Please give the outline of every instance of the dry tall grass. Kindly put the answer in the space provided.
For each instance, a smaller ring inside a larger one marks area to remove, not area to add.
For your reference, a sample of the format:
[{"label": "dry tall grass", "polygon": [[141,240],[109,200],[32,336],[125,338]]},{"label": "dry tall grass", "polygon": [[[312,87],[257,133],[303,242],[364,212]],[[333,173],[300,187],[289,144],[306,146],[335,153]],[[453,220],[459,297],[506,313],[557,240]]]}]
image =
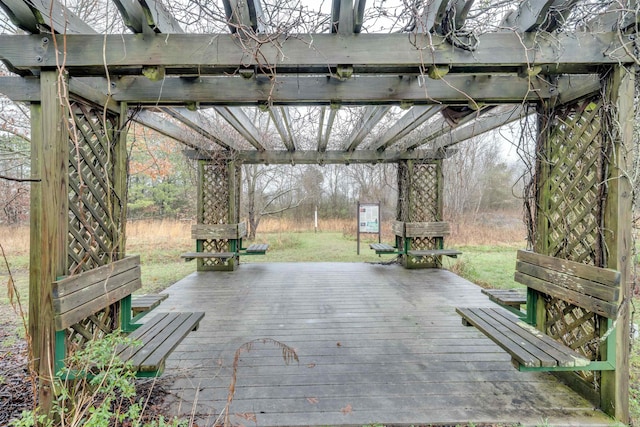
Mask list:
[{"label": "dry tall grass", "polygon": [[[457,221],[450,221],[452,233],[447,242],[448,245],[504,245],[524,243],[526,235],[525,226],[516,212],[486,214],[475,217],[464,217]],[[140,220],[127,223],[127,246],[129,250],[150,247],[158,250],[190,247],[194,244],[191,238],[191,223],[187,221],[167,220]],[[0,242],[8,255],[27,255],[29,251],[29,226],[0,227]],[[289,233],[310,232],[315,230],[313,221],[297,221],[275,218],[264,218],[259,225],[258,236],[263,233]],[[337,219],[320,219],[317,232],[339,232],[347,237],[356,238],[357,226],[355,218],[351,220]],[[391,228],[391,221],[382,223],[382,241],[392,242],[394,238]]]}]

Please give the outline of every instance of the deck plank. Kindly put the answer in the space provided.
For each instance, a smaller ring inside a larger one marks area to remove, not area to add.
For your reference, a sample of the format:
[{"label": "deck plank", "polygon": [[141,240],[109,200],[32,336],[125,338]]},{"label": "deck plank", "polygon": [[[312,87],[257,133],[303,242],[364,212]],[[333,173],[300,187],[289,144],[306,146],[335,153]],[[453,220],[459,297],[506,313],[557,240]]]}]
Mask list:
[{"label": "deck plank", "polygon": [[462,325],[454,307],[494,307],[480,288],[446,270],[406,270],[396,265],[329,263],[247,263],[235,272],[195,272],[165,291],[171,296],[156,310],[207,311],[199,330],[189,334],[167,360],[165,375],[169,376],[169,403],[172,413],[189,416],[194,407],[199,426],[211,425],[225,405],[235,350],[244,343],[259,338],[272,338],[294,347],[300,362],[285,366],[279,349],[272,345],[257,343],[240,357],[235,396],[230,409],[231,414],[256,414],[256,423],[234,415],[231,420],[235,424],[268,426],[285,425],[449,424],[484,423],[519,423],[535,425],[546,419],[550,425],[607,425],[609,419],[550,374],[517,372],[511,365],[511,357],[478,331]]}]

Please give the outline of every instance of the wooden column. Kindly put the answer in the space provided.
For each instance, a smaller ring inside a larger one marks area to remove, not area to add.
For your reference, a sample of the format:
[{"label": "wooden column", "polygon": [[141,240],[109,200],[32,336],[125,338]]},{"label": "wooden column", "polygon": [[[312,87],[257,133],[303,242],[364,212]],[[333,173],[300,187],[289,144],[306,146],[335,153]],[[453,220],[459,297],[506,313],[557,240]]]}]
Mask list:
[{"label": "wooden column", "polygon": [[[398,163],[398,191],[397,220],[404,222],[433,222],[442,220],[443,202],[443,181],[442,160],[421,161],[417,160],[406,160]],[[397,243],[401,247],[409,250],[438,249],[442,246],[442,242],[434,238],[416,238],[398,239]],[[427,259],[415,259],[404,254],[401,261],[406,268],[437,268],[441,266],[441,260],[438,256]]]},{"label": "wooden column", "polygon": [[[226,159],[216,159],[212,160],[199,160],[197,220],[198,224],[209,225],[238,224],[240,216],[239,211],[241,187],[241,168],[239,163]],[[206,239],[197,239],[195,249],[199,252],[239,252],[241,243],[240,239],[232,239],[227,236],[213,237]],[[197,271],[232,271],[237,268],[239,259],[237,255],[225,260],[214,258],[197,259]]]},{"label": "wooden column", "polygon": [[118,120],[116,136],[117,140],[114,141],[113,178],[113,199],[112,208],[113,212],[114,234],[119,237],[113,242],[116,255],[116,259],[122,259],[126,254],[126,228],[127,214],[128,192],[127,184],[128,177],[127,139],[128,133],[127,118],[128,106],[126,103],[122,103]]},{"label": "wooden column", "polygon": [[54,373],[55,335],[52,301],[52,284],[58,277],[67,274],[68,204],[68,165],[69,157],[68,112],[67,106],[68,94],[66,78],[57,71],[42,71],[40,75],[41,103],[32,105],[32,129],[31,164],[33,178],[40,180],[31,186],[30,263],[29,308],[29,330],[32,340],[35,372],[39,375],[38,400],[43,413],[47,413],[51,407],[53,397],[51,384]]},{"label": "wooden column", "polygon": [[622,67],[615,67],[607,82],[607,98],[612,107],[604,122],[604,138],[610,139],[611,147],[607,198],[603,230],[605,245],[608,251],[607,267],[620,271],[622,288],[619,299],[621,307],[614,334],[616,342],[616,371],[603,372],[601,392],[601,408],[625,424],[629,424],[629,363],[630,341],[630,301],[633,284],[630,272],[632,257],[632,237],[631,233],[632,215],[632,189],[628,173],[633,144],[634,105],[635,75]]}]

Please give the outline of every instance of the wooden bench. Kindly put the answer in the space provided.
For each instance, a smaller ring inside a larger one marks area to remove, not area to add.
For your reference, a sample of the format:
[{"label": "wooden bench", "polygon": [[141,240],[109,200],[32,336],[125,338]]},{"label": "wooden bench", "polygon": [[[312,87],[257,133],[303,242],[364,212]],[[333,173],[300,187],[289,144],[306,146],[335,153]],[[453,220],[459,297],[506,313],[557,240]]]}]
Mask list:
[{"label": "wooden bench", "polygon": [[527,304],[526,290],[514,289],[482,289],[482,293],[488,296],[491,301],[505,308],[515,314],[521,317],[524,313],[521,310],[521,306]]},{"label": "wooden bench", "polygon": [[618,314],[618,300],[620,289],[620,273],[614,270],[601,268],[524,251],[518,251],[515,280],[527,286],[529,290],[528,294],[527,323],[502,308],[457,308],[456,310],[463,318],[463,325],[473,325],[512,356],[513,363],[520,371],[615,370],[615,334],[609,333],[606,338],[606,347],[605,360],[592,361],[575,352],[570,348],[552,339],[531,325],[535,323],[535,303],[530,299],[539,293],[559,299],[608,319],[609,330],[614,328],[613,322]]},{"label": "wooden bench", "polygon": [[148,313],[156,307],[163,301],[168,297],[168,294],[147,294],[143,295],[136,295],[132,296],[131,301],[131,309],[133,318],[132,320],[134,323],[143,316]]},{"label": "wooden bench", "polygon": [[[132,323],[131,294],[141,288],[140,267],[140,256],[133,256],[75,275],[62,278],[53,283],[52,295],[56,333],[56,371],[61,368],[67,355],[66,340],[67,329],[71,329],[88,340],[93,339],[92,330],[83,324],[88,319],[104,333],[114,332],[118,329],[128,332],[134,330],[133,338],[141,338],[142,346],[123,347],[118,353],[124,356],[123,362],[131,361],[138,376],[157,376],[163,371],[166,358],[190,331],[196,329],[205,313],[184,313],[158,314],[141,325]],[[113,329],[111,324],[114,320],[101,320],[96,314],[119,301],[120,308],[119,328]]]},{"label": "wooden bench", "polygon": [[266,254],[269,245],[267,244],[252,244],[244,250],[244,254],[247,255],[262,255]]},{"label": "wooden bench", "polygon": [[[441,263],[441,257],[445,256],[453,258],[457,258],[463,252],[453,249],[444,249],[444,238],[451,234],[449,222],[407,222],[395,221],[392,226],[392,230],[396,236],[397,247],[401,248],[401,253],[411,258],[421,261],[429,258],[434,260],[432,266],[440,267]],[[435,244],[435,248],[423,249],[411,249],[412,241],[431,238]]]},{"label": "wooden bench", "polygon": [[222,260],[227,260],[236,256],[238,254],[235,252],[188,252],[180,255],[188,262],[195,259],[199,259],[214,258]]},{"label": "wooden bench", "polygon": [[384,254],[402,254],[397,248],[388,244],[382,243],[372,243],[369,245],[371,249],[375,251],[375,253],[379,255]]}]

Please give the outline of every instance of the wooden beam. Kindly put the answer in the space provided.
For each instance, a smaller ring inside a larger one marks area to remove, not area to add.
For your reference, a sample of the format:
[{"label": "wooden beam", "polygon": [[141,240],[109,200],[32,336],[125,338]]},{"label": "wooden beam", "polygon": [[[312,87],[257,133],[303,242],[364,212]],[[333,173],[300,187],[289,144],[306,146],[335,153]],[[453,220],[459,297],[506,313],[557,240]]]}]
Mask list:
[{"label": "wooden beam", "polygon": [[339,19],[337,23],[337,30],[338,34],[344,35],[348,35],[353,34],[354,30],[354,7],[353,0],[340,0],[340,8]]},{"label": "wooden beam", "polygon": [[361,32],[364,19],[364,14],[366,6],[366,0],[355,0],[353,8],[354,8],[354,21],[353,32],[357,34]]},{"label": "wooden beam", "polygon": [[[342,105],[386,104],[391,105],[407,102],[415,104],[466,103],[471,99],[480,100],[489,103],[515,103],[525,100],[532,101],[553,97],[565,88],[561,86],[565,76],[558,78],[558,88],[541,79],[533,79],[511,75],[477,76],[449,75],[444,79],[422,81],[421,77],[361,76],[342,81],[325,77],[280,76],[274,81],[265,78],[245,79],[239,76],[203,77],[196,79],[185,79],[169,77],[157,82],[141,77],[124,77],[112,80],[114,87],[108,88],[106,80],[93,80],[101,91],[112,93],[114,100],[155,105],[182,105],[187,100],[205,105],[328,105],[334,100],[339,99]],[[579,76],[572,82],[579,85]]]},{"label": "wooden beam", "polygon": [[233,33],[237,33],[240,28],[244,31],[249,29],[253,32],[264,32],[264,27],[261,21],[262,21],[263,13],[260,0],[223,0],[223,3],[230,31]]},{"label": "wooden beam", "polygon": [[[235,73],[238,67],[258,67],[262,64],[277,65],[277,74],[327,73],[327,68],[341,64],[353,64],[353,74],[417,74],[425,62],[424,51],[429,49],[429,65],[449,66],[452,73],[489,73],[512,72],[531,65],[538,65],[544,74],[575,73],[593,72],[603,65],[633,63],[633,58],[620,46],[623,41],[633,51],[633,40],[619,38],[618,33],[561,33],[548,37],[539,34],[486,33],[478,37],[478,49],[472,52],[453,48],[439,36],[419,34],[411,37],[403,34],[363,34],[348,37],[329,34],[299,35],[259,46],[260,55],[248,55],[232,35],[218,34],[174,34],[170,36],[160,34],[142,37],[135,35],[76,35],[58,36],[58,46],[66,45],[65,67],[71,75],[103,75],[107,70],[112,74],[141,73],[143,66],[165,66],[168,75],[199,75]],[[14,68],[25,69],[56,66],[56,54],[51,39],[38,35],[4,35],[0,36],[0,58],[11,64]],[[248,49],[257,48],[249,42]]]},{"label": "wooden beam", "polygon": [[258,129],[240,107],[226,107],[215,107],[214,110],[222,117],[252,145],[259,151],[264,151],[265,149],[260,140],[260,133]]},{"label": "wooden beam", "polygon": [[[232,154],[233,158],[242,163],[249,164],[345,164],[372,163],[392,163],[404,160],[430,160],[446,158],[456,152],[454,151],[416,150],[409,152],[378,152],[374,150],[358,150],[351,152],[329,150],[324,152],[319,152],[315,150],[298,150],[294,152],[284,151],[270,151],[260,152],[253,150],[247,150]],[[189,158],[200,160],[208,160],[214,158],[219,158],[219,152],[193,151],[185,152]]]},{"label": "wooden beam", "polygon": [[368,106],[359,125],[354,128],[349,138],[345,144],[345,151],[354,151],[357,147],[381,119],[386,115],[390,108],[390,106]]},{"label": "wooden beam", "polygon": [[423,33],[429,33],[439,26],[445,15],[448,1],[444,0],[430,0],[424,7],[420,19],[420,25],[417,29],[418,32]]},{"label": "wooden beam", "polygon": [[32,10],[24,0],[0,0],[0,6],[5,12],[14,25],[27,32],[32,33],[39,33],[39,23],[32,11]]},{"label": "wooden beam", "polygon": [[500,25],[505,31],[528,32],[533,31],[536,29],[546,20],[549,9],[556,0],[537,0],[533,1],[529,0],[521,3],[518,8],[507,13]]},{"label": "wooden beam", "polygon": [[640,15],[638,12],[638,0],[628,0],[624,5],[614,1],[606,12],[598,15],[584,25],[583,30],[592,33],[616,31],[626,32],[633,29],[634,26],[640,24]]},{"label": "wooden beam", "polygon": [[126,26],[134,33],[182,33],[184,32],[179,23],[175,18],[165,7],[161,2],[154,0],[114,0]]},{"label": "wooden beam", "polygon": [[[42,28],[58,34],[96,34],[95,30],[57,0],[31,0],[27,1],[7,0],[2,0],[3,9],[7,10],[9,16],[17,26],[32,33],[40,33]],[[28,15],[26,7],[31,11],[31,16]]]},{"label": "wooden beam", "polygon": [[459,143],[497,128],[504,125],[524,118],[524,109],[521,105],[515,106],[506,106],[496,107],[488,117],[483,117],[465,126],[454,129],[449,132],[434,139],[430,142],[430,147],[443,148],[447,148]]},{"label": "wooden beam", "polygon": [[418,107],[413,107],[406,113],[380,137],[371,145],[373,149],[381,151],[385,149],[414,130],[441,110],[441,107],[431,106],[416,106]]},{"label": "wooden beam", "polygon": [[[70,90],[100,105],[108,101],[115,107],[115,102],[126,102],[144,105],[184,105],[186,100],[197,102],[202,106],[213,105],[264,105],[263,97],[268,97],[267,93],[271,93],[272,105],[329,105],[332,100],[341,99],[341,105],[397,105],[403,102],[410,102],[415,105],[432,104],[465,104],[471,99],[489,104],[531,102],[557,97],[564,102],[595,92],[601,87],[598,75],[576,75],[560,76],[551,84],[541,79],[532,79],[515,76],[458,76],[448,75],[445,80],[427,80],[427,98],[424,85],[418,84],[418,77],[359,77],[342,82],[324,77],[279,77],[274,89],[270,83],[254,79],[247,80],[240,77],[205,77],[195,80],[183,78],[166,78],[161,82],[152,82],[144,77],[124,77],[112,80],[110,85],[105,78],[70,78]],[[39,78],[0,77],[0,93],[17,102],[39,102]]]},{"label": "wooden beam", "polygon": [[474,2],[474,0],[453,0],[450,1],[446,11],[445,18],[448,23],[448,27],[446,30],[442,29],[442,34],[446,34],[448,32],[461,30],[466,20],[468,13]]},{"label": "wooden beam", "polygon": [[295,139],[291,129],[291,117],[290,119],[288,108],[284,107],[278,107],[274,106],[269,108],[269,114],[284,144],[288,151],[295,151]]}]

